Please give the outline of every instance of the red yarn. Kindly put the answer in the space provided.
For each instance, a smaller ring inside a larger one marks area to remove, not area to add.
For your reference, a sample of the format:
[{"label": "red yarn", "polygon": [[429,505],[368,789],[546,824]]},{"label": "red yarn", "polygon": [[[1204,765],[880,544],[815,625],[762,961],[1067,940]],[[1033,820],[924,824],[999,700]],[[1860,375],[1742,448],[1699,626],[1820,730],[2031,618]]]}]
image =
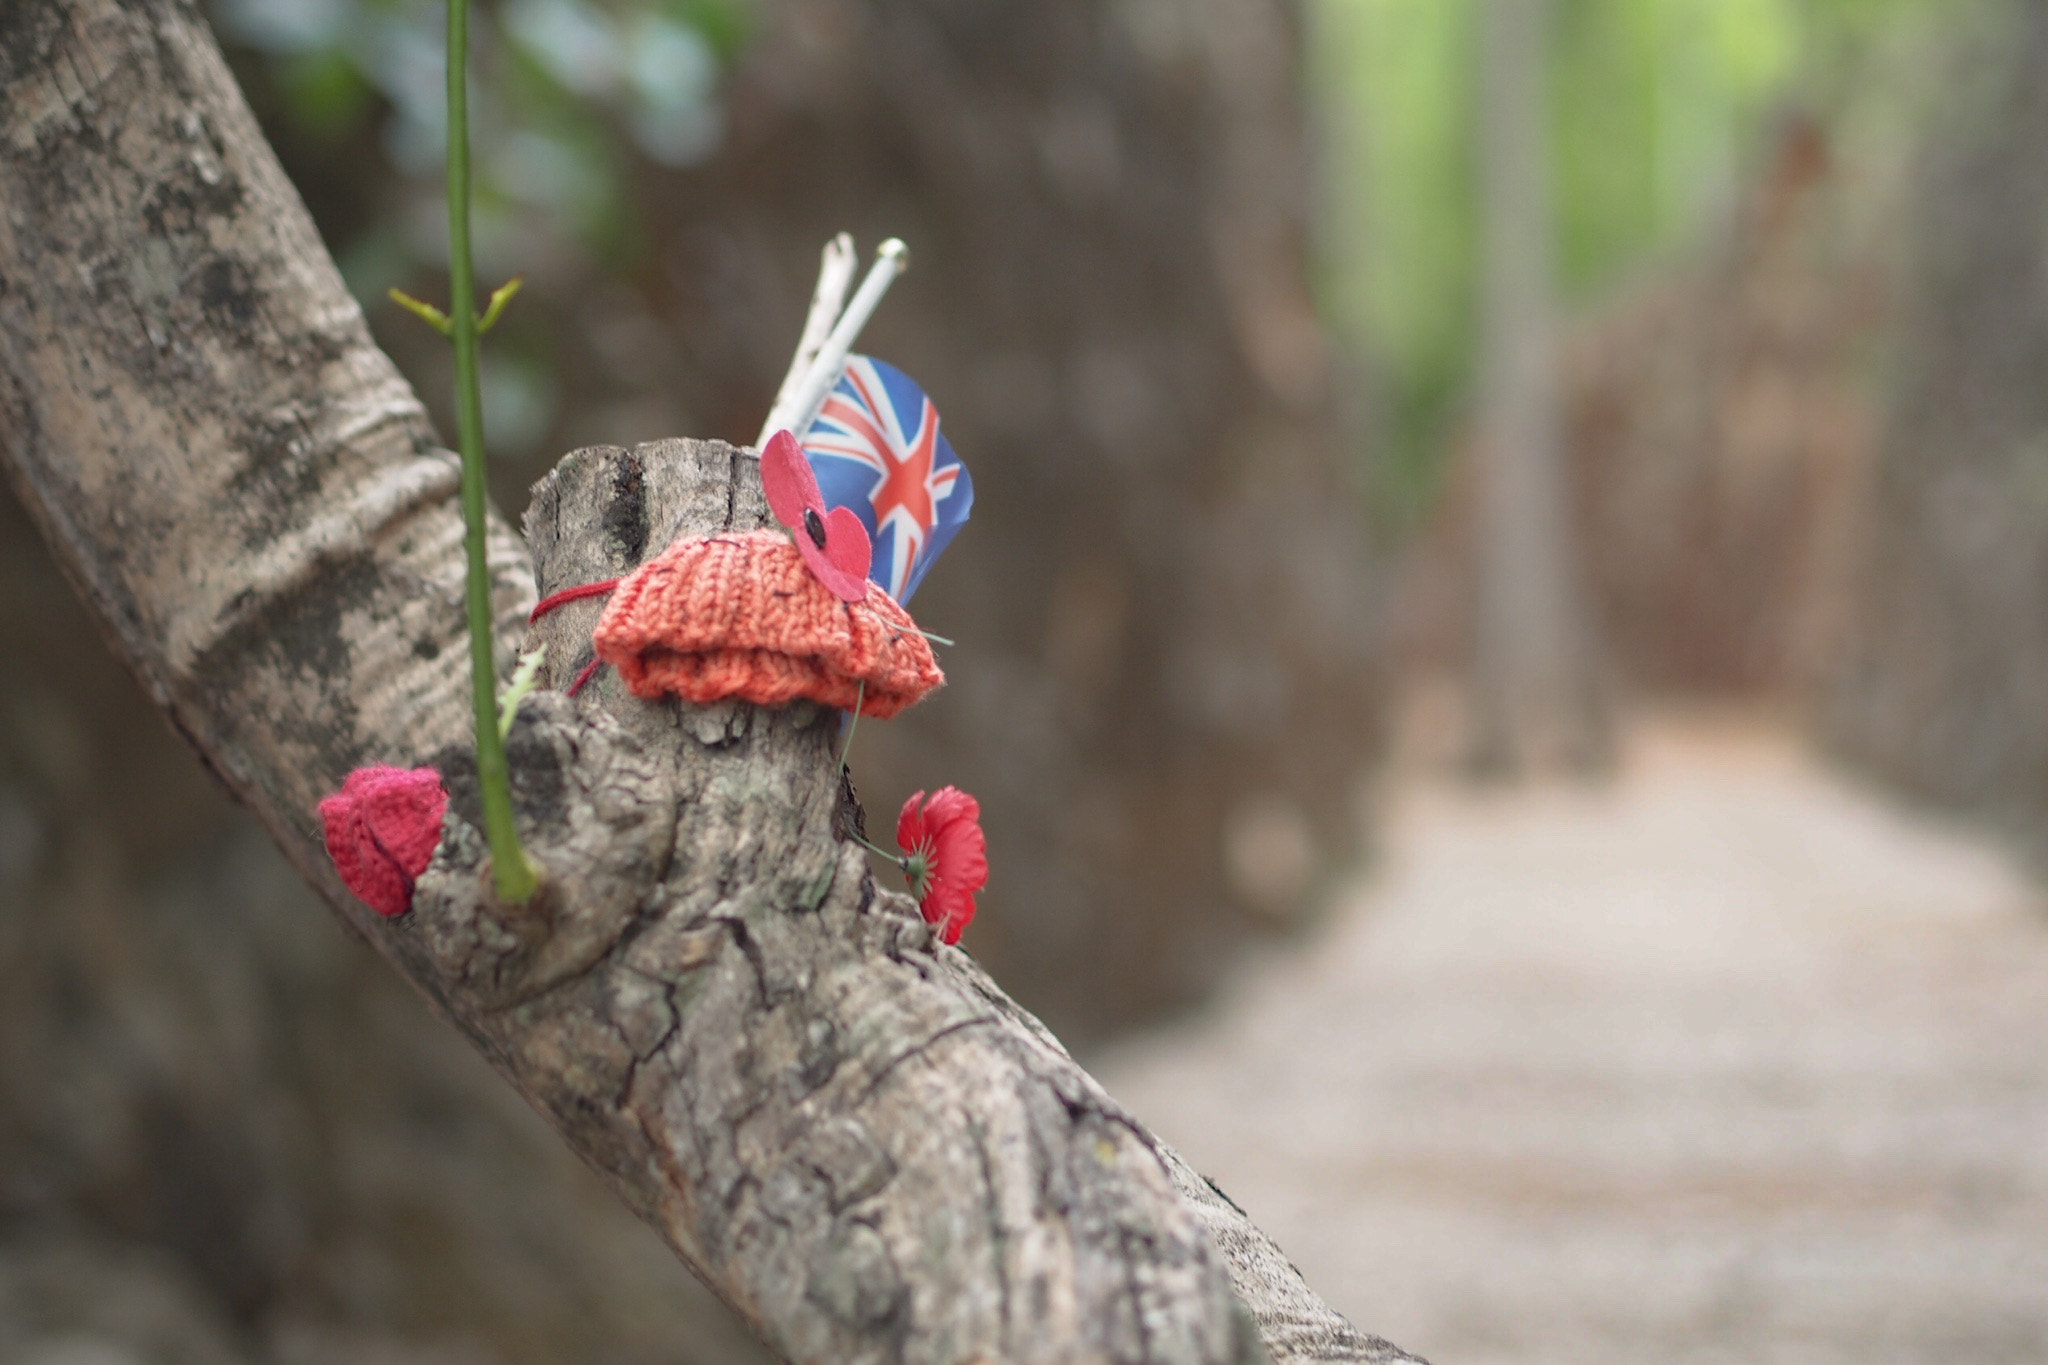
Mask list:
[{"label": "red yarn", "polygon": [[[622,579],[614,578],[566,588],[556,592],[541,600],[530,612],[529,624],[536,622],[544,615],[570,602],[607,594],[614,591]],[[593,658],[579,673],[566,690],[566,695],[573,698],[591,681],[603,663],[601,659]]]},{"label": "red yarn", "polygon": [[593,657],[566,689],[566,695],[573,698],[591,681],[603,663],[601,659]]},{"label": "red yarn", "polygon": [[346,778],[343,789],[318,803],[328,851],[348,888],[380,915],[388,917],[404,914],[411,906],[416,878],[428,866],[440,840],[448,796],[437,771],[430,767],[405,770],[385,765],[357,769]]},{"label": "red yarn", "polygon": [[598,657],[618,668],[630,691],[646,700],[672,696],[703,704],[732,696],[763,706],[782,706],[802,698],[884,719],[897,714],[944,681],[930,648],[906,612],[883,590],[869,582],[859,603],[839,601],[810,570],[796,545],[778,532],[767,530],[681,540],[620,583],[593,636]]},{"label": "red yarn", "polygon": [[530,612],[529,623],[537,622],[542,616],[570,602],[604,594],[613,590],[621,580],[616,578],[563,589],[541,600]]}]

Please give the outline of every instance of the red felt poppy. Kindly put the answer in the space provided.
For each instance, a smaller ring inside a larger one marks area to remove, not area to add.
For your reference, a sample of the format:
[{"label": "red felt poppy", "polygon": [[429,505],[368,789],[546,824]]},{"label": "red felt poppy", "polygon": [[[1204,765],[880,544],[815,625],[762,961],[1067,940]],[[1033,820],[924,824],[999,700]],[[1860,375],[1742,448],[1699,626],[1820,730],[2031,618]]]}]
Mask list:
[{"label": "red felt poppy", "polygon": [[790,533],[809,570],[837,597],[850,603],[866,597],[873,548],[864,524],[849,507],[827,509],[814,472],[793,434],[778,430],[760,453],[763,487],[772,513]]},{"label": "red felt poppy", "polygon": [[430,766],[409,770],[375,765],[350,773],[341,790],[318,803],[328,850],[347,887],[381,916],[403,915],[411,906],[415,881],[431,861],[441,837],[443,820],[449,799],[438,772]]},{"label": "red felt poppy", "polygon": [[979,824],[980,808],[976,798],[949,785],[926,799],[923,790],[914,794],[901,809],[896,839],[905,856],[904,868],[923,915],[945,944],[955,944],[976,913],[976,895],[986,884],[988,876],[985,835]]}]

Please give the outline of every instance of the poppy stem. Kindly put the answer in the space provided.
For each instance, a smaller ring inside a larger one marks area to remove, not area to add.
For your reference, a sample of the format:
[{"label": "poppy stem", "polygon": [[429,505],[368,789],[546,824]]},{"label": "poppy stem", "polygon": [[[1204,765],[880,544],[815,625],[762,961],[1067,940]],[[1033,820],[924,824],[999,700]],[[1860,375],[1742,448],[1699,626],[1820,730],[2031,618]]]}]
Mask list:
[{"label": "poppy stem", "polygon": [[849,831],[849,837],[865,849],[897,867],[908,875],[909,855],[891,852],[871,842],[857,832]]},{"label": "poppy stem", "polygon": [[861,679],[858,685],[856,705],[851,712],[839,760],[839,772],[847,771],[847,759],[864,702],[865,688],[865,680]]}]

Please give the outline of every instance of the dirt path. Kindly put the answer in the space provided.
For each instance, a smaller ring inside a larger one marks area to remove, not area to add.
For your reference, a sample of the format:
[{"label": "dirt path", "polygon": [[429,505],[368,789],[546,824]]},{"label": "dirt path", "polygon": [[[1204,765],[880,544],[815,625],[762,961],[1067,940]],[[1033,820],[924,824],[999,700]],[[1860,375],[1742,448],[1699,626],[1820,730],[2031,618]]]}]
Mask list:
[{"label": "dirt path", "polygon": [[1097,1060],[1104,1081],[1272,1232],[1318,1289],[1359,1322],[1444,1365],[1707,1362],[1991,1365],[2048,1363],[2048,920],[2038,891],[1984,841],[1910,814],[1823,772],[1773,732],[1693,723],[1655,726],[1611,786],[1474,795],[1442,782],[1409,783],[1394,803],[1378,873],[1310,946],[1254,970],[1210,1017]]}]

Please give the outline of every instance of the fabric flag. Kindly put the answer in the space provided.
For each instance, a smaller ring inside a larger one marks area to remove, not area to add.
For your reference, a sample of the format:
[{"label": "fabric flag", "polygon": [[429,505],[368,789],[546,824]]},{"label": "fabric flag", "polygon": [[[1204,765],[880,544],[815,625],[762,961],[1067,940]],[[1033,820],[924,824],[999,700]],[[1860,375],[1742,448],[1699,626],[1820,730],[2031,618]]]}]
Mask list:
[{"label": "fabric flag", "polygon": [[850,507],[867,527],[875,550],[869,576],[899,603],[907,603],[931,565],[968,518],[973,502],[972,480],[940,429],[939,413],[917,385],[896,368],[867,357],[853,356],[802,442],[828,507]]}]

